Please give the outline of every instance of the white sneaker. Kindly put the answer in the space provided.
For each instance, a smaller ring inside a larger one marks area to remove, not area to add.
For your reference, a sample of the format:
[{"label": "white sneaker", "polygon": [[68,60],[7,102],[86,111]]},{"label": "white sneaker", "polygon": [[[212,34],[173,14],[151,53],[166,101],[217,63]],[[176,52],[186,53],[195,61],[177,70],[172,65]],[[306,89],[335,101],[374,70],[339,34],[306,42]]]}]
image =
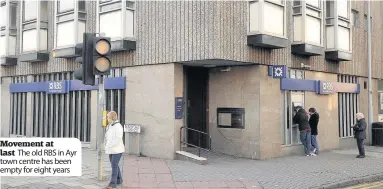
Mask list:
[{"label": "white sneaker", "polygon": [[314,147],[313,153],[315,154],[317,151],[316,147],[315,149]]},{"label": "white sneaker", "polygon": [[316,154],[312,153],[311,152],[310,156],[316,156]]}]

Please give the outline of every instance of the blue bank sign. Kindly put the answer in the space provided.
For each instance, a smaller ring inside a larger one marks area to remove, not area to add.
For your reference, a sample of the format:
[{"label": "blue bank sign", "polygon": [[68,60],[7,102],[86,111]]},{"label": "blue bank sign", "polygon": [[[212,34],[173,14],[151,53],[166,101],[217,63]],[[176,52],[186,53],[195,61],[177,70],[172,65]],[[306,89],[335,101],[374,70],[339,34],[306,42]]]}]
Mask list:
[{"label": "blue bank sign", "polygon": [[274,77],[272,78],[277,78],[281,79],[282,78],[286,78],[287,76],[288,70],[287,66],[283,65],[277,65],[273,66],[269,66],[268,69],[268,75]]},{"label": "blue bank sign", "polygon": [[68,81],[51,81],[47,82],[47,88],[46,93],[49,94],[64,94],[69,92],[69,88],[70,82]]},{"label": "blue bank sign", "polygon": [[312,80],[304,80],[296,79],[284,78],[282,79],[281,80],[281,90],[305,91],[310,91],[315,92],[319,94],[331,94],[340,92],[345,93],[360,93],[360,84],[344,83],[336,82],[332,81]]},{"label": "blue bank sign", "polygon": [[[11,83],[9,89],[11,93],[34,92],[44,92],[48,94],[63,94],[68,93],[71,91],[81,91],[98,90],[98,85],[97,81],[95,86],[85,85],[79,80],[64,80],[60,81],[53,81],[41,82],[19,83]],[[105,78],[104,85],[106,90],[121,89],[126,89],[126,77],[114,77],[112,78]]]},{"label": "blue bank sign", "polygon": [[318,84],[319,84],[318,89],[317,93],[318,92],[320,94],[331,94],[335,92],[334,84],[333,82],[323,81],[319,81]]}]

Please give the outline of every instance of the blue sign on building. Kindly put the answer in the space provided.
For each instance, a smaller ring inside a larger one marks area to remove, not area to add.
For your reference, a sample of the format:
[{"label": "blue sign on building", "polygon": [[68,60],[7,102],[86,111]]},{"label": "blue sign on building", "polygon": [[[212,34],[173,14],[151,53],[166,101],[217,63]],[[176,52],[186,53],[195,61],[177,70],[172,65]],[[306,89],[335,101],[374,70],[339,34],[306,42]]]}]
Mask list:
[{"label": "blue sign on building", "polygon": [[69,81],[51,81],[47,82],[47,88],[46,93],[49,94],[64,94],[69,92]]},{"label": "blue sign on building", "polygon": [[283,65],[277,65],[275,66],[269,66],[268,75],[273,77],[274,78],[286,78],[287,76],[288,71],[287,70],[287,66]]},{"label": "blue sign on building", "polygon": [[[97,81],[95,86],[85,85],[79,80],[65,80],[61,81],[53,81],[41,82],[19,83],[11,83],[9,89],[11,93],[34,92],[45,92],[48,94],[63,94],[68,93],[71,91],[79,91],[98,90],[98,85]],[[104,82],[104,86],[106,90],[122,89],[126,89],[126,77],[115,77],[113,78],[105,78]]]},{"label": "blue sign on building", "polygon": [[310,91],[315,92],[319,94],[329,94],[341,92],[342,93],[354,93],[359,94],[360,92],[360,84],[346,83],[337,82],[333,81],[311,80],[296,79],[286,78],[282,78],[281,81],[280,89],[282,90],[303,91]]},{"label": "blue sign on building", "polygon": [[329,94],[336,93],[335,86],[336,84],[332,82],[326,81],[319,81],[318,84],[318,89],[317,93],[320,94]]},{"label": "blue sign on building", "polygon": [[176,97],[175,100],[175,119],[182,119],[183,117],[183,116],[184,108],[183,110],[184,104],[183,97]]}]

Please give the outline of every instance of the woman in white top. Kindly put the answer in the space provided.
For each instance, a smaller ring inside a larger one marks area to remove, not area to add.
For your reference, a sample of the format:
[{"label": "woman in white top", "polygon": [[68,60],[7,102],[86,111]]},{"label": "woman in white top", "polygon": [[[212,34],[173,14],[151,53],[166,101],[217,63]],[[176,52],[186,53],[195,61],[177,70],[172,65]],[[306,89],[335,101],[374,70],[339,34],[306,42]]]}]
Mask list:
[{"label": "woman in white top", "polygon": [[122,126],[117,119],[117,113],[114,111],[112,111],[107,114],[108,124],[106,129],[105,140],[104,139],[105,145],[105,153],[109,155],[110,163],[111,161],[112,173],[111,180],[107,188],[108,189],[116,188],[116,186],[123,183],[121,172],[119,166],[119,162],[123,153],[124,153],[125,149],[123,142],[123,128]]}]

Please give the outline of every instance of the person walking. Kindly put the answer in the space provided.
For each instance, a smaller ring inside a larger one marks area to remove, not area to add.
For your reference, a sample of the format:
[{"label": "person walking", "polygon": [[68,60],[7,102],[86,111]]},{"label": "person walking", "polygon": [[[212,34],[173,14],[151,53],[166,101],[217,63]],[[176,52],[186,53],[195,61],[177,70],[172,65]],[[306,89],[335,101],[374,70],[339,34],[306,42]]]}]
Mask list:
[{"label": "person walking", "polygon": [[316,110],[316,109],[312,107],[312,108],[309,109],[310,118],[309,119],[309,123],[311,130],[311,142],[314,149],[313,148],[313,153],[316,154],[320,153],[319,152],[319,148],[317,136],[318,134],[318,128],[319,118],[319,114]]},{"label": "person walking", "polygon": [[359,158],[364,158],[365,156],[365,151],[363,142],[366,137],[366,129],[367,125],[363,114],[359,112],[359,113],[356,114],[357,123],[352,127],[354,131],[354,136],[356,139],[359,152],[359,155],[356,157]]},{"label": "person walking", "polygon": [[109,159],[111,164],[112,171],[111,180],[107,187],[105,188],[110,189],[111,189],[115,188],[123,182],[121,172],[119,166],[119,162],[123,153],[124,153],[125,149],[125,147],[123,141],[123,128],[121,124],[119,122],[117,118],[117,113],[114,111],[110,111],[107,115],[108,124],[106,129],[105,140],[104,139],[105,145],[105,153],[109,155]]},{"label": "person walking", "polygon": [[300,139],[304,147],[304,149],[306,156],[314,156],[316,155],[312,152],[311,135],[311,129],[309,125],[308,118],[306,111],[302,108],[304,107],[298,107],[296,108],[296,112],[297,112],[293,118],[293,122],[296,124],[298,124],[300,133]]}]

